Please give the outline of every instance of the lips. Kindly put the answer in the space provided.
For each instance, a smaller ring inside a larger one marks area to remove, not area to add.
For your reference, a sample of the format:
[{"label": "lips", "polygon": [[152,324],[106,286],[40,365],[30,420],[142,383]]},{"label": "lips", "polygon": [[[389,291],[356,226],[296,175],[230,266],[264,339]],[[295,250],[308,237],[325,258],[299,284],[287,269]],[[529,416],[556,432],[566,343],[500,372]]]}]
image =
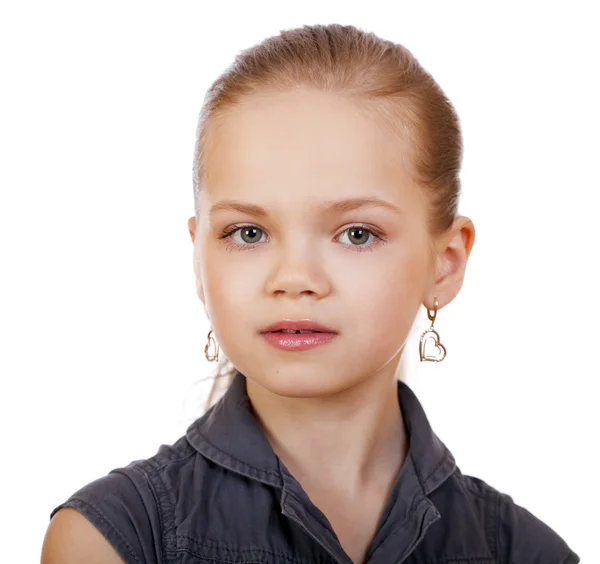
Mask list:
[{"label": "lips", "polygon": [[271,331],[277,333],[298,334],[300,334],[321,333],[321,331],[311,330],[279,330],[275,331]]},{"label": "lips", "polygon": [[317,332],[309,331],[300,333],[300,330],[290,333],[275,330],[277,331],[262,332],[262,338],[272,346],[284,351],[291,352],[299,352],[320,347],[337,340],[338,336],[335,332]]},{"label": "lips", "polygon": [[294,334],[307,333],[337,333],[336,331],[316,321],[308,319],[300,320],[293,320],[285,319],[273,323],[262,330],[261,333],[278,332]]}]

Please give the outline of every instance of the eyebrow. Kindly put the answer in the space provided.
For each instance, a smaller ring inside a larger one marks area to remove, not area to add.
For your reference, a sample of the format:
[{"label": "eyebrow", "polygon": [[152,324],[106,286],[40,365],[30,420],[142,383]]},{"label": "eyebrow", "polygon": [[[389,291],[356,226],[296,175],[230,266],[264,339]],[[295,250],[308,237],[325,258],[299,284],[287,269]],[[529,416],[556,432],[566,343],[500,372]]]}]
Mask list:
[{"label": "eyebrow", "polygon": [[[318,210],[322,213],[339,213],[351,211],[367,206],[379,207],[390,210],[398,214],[402,214],[401,210],[395,205],[376,197],[357,197],[340,200],[328,201],[318,206]],[[231,210],[261,217],[267,217],[268,213],[263,207],[253,204],[245,202],[230,200],[223,200],[213,205],[209,211],[209,217],[219,210]]]}]

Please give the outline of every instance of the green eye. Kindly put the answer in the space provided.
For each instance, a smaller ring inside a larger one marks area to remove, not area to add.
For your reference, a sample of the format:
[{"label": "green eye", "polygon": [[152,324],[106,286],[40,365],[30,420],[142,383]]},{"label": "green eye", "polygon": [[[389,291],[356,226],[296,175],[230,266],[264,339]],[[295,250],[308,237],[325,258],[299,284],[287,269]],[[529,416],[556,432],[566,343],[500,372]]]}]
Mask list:
[{"label": "green eye", "polygon": [[[348,233],[350,243],[343,243],[343,246],[349,247],[358,252],[375,250],[381,244],[387,241],[383,236],[377,233],[372,229],[362,225],[354,225],[341,232],[335,239],[339,239],[344,234]],[[225,230],[218,239],[230,239],[231,241],[227,249],[233,248],[239,250],[247,250],[255,248],[260,241],[262,235],[266,235],[265,231],[254,225],[243,225],[239,226],[235,226],[229,230]],[[236,240],[233,236],[240,232],[240,239]],[[374,240],[371,244],[366,244],[369,240],[371,235]]]},{"label": "green eye", "polygon": [[[352,244],[357,244],[359,245],[368,241],[369,239],[369,235],[374,235],[372,231],[365,229],[361,227],[351,227],[342,233],[349,233],[349,239]],[[356,239],[354,239],[354,234],[358,234]]]},{"label": "green eye", "polygon": [[[251,244],[258,242],[260,239],[260,234],[263,233],[261,229],[253,226],[246,226],[239,229],[242,240],[246,243]],[[258,233],[258,239],[256,238]]]}]

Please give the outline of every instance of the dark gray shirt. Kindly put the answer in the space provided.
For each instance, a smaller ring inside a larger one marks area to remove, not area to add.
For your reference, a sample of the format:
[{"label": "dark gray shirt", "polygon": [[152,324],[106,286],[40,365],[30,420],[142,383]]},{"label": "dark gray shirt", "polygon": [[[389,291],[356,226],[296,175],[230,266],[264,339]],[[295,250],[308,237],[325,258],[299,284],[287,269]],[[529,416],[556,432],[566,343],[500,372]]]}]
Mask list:
[{"label": "dark gray shirt", "polygon": [[[111,543],[127,563],[216,564],[220,563],[257,564],[275,563],[288,564],[351,564],[327,518],[313,503],[270,446],[254,415],[246,390],[246,377],[237,371],[230,388],[216,404],[187,428],[186,434],[171,445],[162,445],[152,458],[134,461],[82,487],[51,513],[51,518],[60,507],[71,506],[82,512]],[[367,555],[368,564],[576,564],[581,561],[558,534],[507,495],[477,478],[462,474],[449,450],[432,430],[420,402],[407,384],[398,380],[398,396],[409,439],[408,455],[395,481]]]}]

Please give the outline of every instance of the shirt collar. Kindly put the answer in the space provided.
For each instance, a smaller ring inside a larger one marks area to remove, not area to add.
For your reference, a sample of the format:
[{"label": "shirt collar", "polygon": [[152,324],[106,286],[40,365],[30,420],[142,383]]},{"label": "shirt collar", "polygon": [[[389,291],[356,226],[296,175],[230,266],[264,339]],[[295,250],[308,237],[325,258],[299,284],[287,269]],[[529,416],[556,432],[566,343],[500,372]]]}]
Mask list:
[{"label": "shirt collar", "polygon": [[[246,377],[237,370],[230,386],[217,403],[187,428],[186,435],[188,442],[203,456],[230,470],[273,486],[283,487],[285,478],[279,460],[254,416],[246,389]],[[427,496],[454,472],[456,465],[453,455],[433,431],[421,404],[409,386],[399,379],[397,385],[398,398],[409,441],[409,451],[401,473],[414,472],[420,490],[419,494]]]}]

